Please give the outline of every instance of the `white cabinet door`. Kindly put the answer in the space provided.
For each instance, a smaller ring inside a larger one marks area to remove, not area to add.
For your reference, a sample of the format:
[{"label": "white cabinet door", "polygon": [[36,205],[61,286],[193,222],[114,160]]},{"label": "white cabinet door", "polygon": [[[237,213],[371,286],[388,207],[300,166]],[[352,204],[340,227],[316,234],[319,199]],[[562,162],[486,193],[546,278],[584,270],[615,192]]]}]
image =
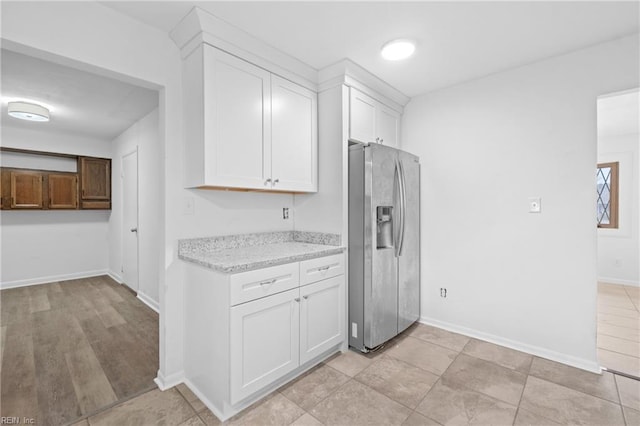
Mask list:
[{"label": "white cabinet door", "polygon": [[245,61],[207,45],[205,49],[204,64],[204,93],[205,185],[214,186],[264,189],[265,181],[271,174],[271,165],[269,155],[271,142],[270,119],[270,73]]},{"label": "white cabinet door", "polygon": [[299,291],[298,288],[233,307],[230,314],[231,404],[235,404],[243,399],[298,367],[299,363]]},{"label": "white cabinet door", "polygon": [[271,146],[272,190],[315,192],[317,188],[317,94],[285,79],[272,75],[271,94],[272,98],[271,107],[272,112],[271,121],[272,129]]},{"label": "white cabinet door", "polygon": [[344,275],[335,277],[314,283],[300,288],[301,303],[300,318],[300,363],[302,364],[314,358],[333,346],[342,342],[344,338],[344,318],[345,314],[344,307]]},{"label": "white cabinet door", "polygon": [[377,101],[355,89],[350,88],[350,107],[349,132],[350,138],[364,143],[376,141],[376,107]]},{"label": "white cabinet door", "polygon": [[377,137],[379,137],[379,143],[398,148],[400,121],[400,114],[394,110],[382,104],[380,104],[376,112],[377,114],[376,118],[377,128]]}]

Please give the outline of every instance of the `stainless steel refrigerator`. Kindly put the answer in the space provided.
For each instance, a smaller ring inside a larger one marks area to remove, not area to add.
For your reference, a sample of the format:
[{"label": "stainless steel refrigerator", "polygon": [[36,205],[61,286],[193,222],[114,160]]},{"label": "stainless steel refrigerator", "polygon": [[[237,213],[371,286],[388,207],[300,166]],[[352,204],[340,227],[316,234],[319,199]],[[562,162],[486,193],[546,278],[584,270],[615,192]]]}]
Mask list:
[{"label": "stainless steel refrigerator", "polygon": [[349,151],[349,345],[364,352],[374,349],[406,329],[420,317],[420,290],[419,197],[420,169],[418,157],[406,152],[382,145],[372,143],[351,145]]}]

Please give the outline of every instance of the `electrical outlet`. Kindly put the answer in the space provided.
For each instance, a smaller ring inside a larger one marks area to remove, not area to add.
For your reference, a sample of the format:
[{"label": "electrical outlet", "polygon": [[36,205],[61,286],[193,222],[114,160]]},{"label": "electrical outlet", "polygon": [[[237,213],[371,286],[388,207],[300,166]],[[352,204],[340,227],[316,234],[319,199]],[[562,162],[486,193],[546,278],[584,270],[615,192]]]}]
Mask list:
[{"label": "electrical outlet", "polygon": [[283,219],[289,219],[289,208],[285,207],[283,209]]},{"label": "electrical outlet", "polygon": [[353,322],[352,323],[352,336],[353,338],[357,338],[358,336],[357,323]]},{"label": "electrical outlet", "polygon": [[446,298],[447,296],[447,289],[445,288],[440,288],[440,295],[442,298]]}]

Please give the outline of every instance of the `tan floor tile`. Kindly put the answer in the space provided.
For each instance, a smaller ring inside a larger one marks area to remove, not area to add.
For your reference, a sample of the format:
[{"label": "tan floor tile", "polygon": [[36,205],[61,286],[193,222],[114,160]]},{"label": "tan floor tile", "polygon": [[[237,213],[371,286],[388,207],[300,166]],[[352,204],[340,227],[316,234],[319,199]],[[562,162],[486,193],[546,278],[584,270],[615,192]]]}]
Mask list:
[{"label": "tan floor tile", "polygon": [[194,416],[185,421],[179,424],[181,425],[178,426],[205,426],[205,423],[196,415],[194,415]]},{"label": "tan floor tile", "polygon": [[604,335],[600,335],[597,340],[597,344],[599,348],[628,355],[636,358],[640,357],[640,343],[632,341],[615,337]]},{"label": "tan floor tile", "polygon": [[554,419],[563,424],[575,424],[601,426],[605,424],[609,426],[624,425],[621,407],[617,404],[540,379],[529,375],[519,408],[521,408],[547,418]]},{"label": "tan floor tile", "polygon": [[640,342],[640,331],[633,329],[624,327],[620,327],[599,323],[597,328],[598,336],[602,335],[606,335],[615,337],[636,342]]},{"label": "tan floor tile", "polygon": [[399,360],[385,355],[355,377],[356,380],[387,396],[395,401],[400,403],[412,409],[414,409],[424,397],[432,386],[438,380],[438,376]]},{"label": "tan floor tile", "polygon": [[405,421],[401,426],[439,426],[439,423],[436,422],[414,411]]},{"label": "tan floor tile", "polygon": [[458,357],[451,365],[442,377],[447,380],[447,384],[450,382],[454,382],[476,391],[508,403],[512,405],[517,405],[523,390],[527,376],[523,374],[487,361],[478,359],[461,353]]},{"label": "tan floor tile", "polygon": [[628,309],[616,307],[605,305],[598,305],[598,314],[606,314],[632,318],[639,319],[640,317],[640,313],[635,309]]},{"label": "tan floor tile", "polygon": [[326,364],[348,376],[353,377],[359,373],[372,363],[374,361],[363,354],[350,349],[348,351],[331,358],[325,362]]},{"label": "tan floor tile", "polygon": [[463,353],[481,359],[495,363],[504,367],[512,369],[522,373],[527,374],[531,364],[533,356],[525,353],[501,346],[496,345],[488,342],[472,339],[464,348]]},{"label": "tan floor tile", "polygon": [[640,411],[640,381],[628,378],[620,375],[616,375],[615,378],[620,396],[621,403],[625,406]]},{"label": "tan floor tile", "polygon": [[81,420],[80,420],[71,424],[70,426],[90,426],[88,421],[87,419],[83,419]]},{"label": "tan floor tile", "polygon": [[621,316],[606,314],[598,314],[598,322],[605,325],[610,325],[629,328],[636,330],[640,330],[640,321],[633,318],[621,317]]},{"label": "tan floor tile", "polygon": [[296,404],[304,410],[308,411],[329,395],[339,387],[351,379],[346,375],[327,365],[320,365],[319,367],[312,370],[280,389],[280,393]]},{"label": "tan floor tile", "polygon": [[629,426],[640,425],[640,411],[635,410],[627,407],[623,407],[623,411],[625,418],[627,426]]},{"label": "tan floor tile", "polygon": [[291,426],[322,426],[322,423],[316,419],[308,413],[305,413],[305,414],[296,420]]},{"label": "tan floor tile", "polygon": [[416,411],[443,425],[490,425],[511,425],[516,414],[516,407],[474,391],[468,389],[456,383],[450,383],[441,378],[434,386],[416,409]]},{"label": "tan floor tile", "polygon": [[142,425],[152,425],[156,424],[177,425],[186,420],[192,417],[195,413],[186,400],[174,388],[163,392],[158,389],[148,392],[89,418],[89,423],[93,426],[108,426],[117,425],[122,426],[129,425],[133,426]]},{"label": "tan floor tile", "polygon": [[598,359],[601,365],[609,369],[633,375],[633,376],[640,377],[640,359],[626,355],[601,349],[597,349]]},{"label": "tan floor tile", "polygon": [[465,336],[427,325],[422,324],[418,324],[415,328],[410,331],[409,335],[416,338],[459,352],[461,351],[470,339]]},{"label": "tan floor tile", "polygon": [[277,393],[273,393],[261,402],[247,409],[230,419],[226,424],[231,425],[253,426],[258,425],[289,425],[304,414],[304,410],[281,394]]},{"label": "tan floor tile", "polygon": [[619,400],[614,377],[611,373],[605,372],[598,374],[592,373],[552,361],[535,357],[529,374],[536,377],[582,392],[618,403]]},{"label": "tan floor tile", "polygon": [[400,425],[411,415],[411,410],[364,385],[356,381],[351,380],[311,410],[310,414],[323,423],[329,425]]},{"label": "tan floor tile", "polygon": [[457,352],[411,337],[407,337],[398,344],[388,350],[386,354],[438,375],[441,375],[449,366],[457,356]]},{"label": "tan floor tile", "polygon": [[195,411],[198,412],[202,411],[205,407],[204,403],[198,399],[198,397],[183,383],[180,384],[175,387],[180,393],[190,404]]},{"label": "tan floor tile", "polygon": [[515,419],[514,426],[555,426],[560,424],[555,422],[551,420],[530,412],[521,408],[519,408]]},{"label": "tan floor tile", "polygon": [[198,414],[205,425],[210,426],[215,426],[220,425],[223,423],[207,408],[205,408],[205,409],[199,412]]}]

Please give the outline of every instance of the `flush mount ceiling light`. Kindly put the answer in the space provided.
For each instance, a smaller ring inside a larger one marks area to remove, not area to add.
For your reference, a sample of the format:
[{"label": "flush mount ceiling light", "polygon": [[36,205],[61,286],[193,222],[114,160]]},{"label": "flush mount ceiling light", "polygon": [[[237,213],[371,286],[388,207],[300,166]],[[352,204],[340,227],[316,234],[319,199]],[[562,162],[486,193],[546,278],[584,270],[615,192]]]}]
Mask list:
[{"label": "flush mount ceiling light", "polygon": [[409,57],[414,53],[415,49],[415,43],[413,40],[405,39],[396,39],[388,42],[382,46],[381,53],[382,57],[387,60],[393,61],[405,59]]},{"label": "flush mount ceiling light", "polygon": [[40,105],[24,102],[8,102],[8,114],[15,118],[31,121],[46,122],[50,118],[48,109]]}]

